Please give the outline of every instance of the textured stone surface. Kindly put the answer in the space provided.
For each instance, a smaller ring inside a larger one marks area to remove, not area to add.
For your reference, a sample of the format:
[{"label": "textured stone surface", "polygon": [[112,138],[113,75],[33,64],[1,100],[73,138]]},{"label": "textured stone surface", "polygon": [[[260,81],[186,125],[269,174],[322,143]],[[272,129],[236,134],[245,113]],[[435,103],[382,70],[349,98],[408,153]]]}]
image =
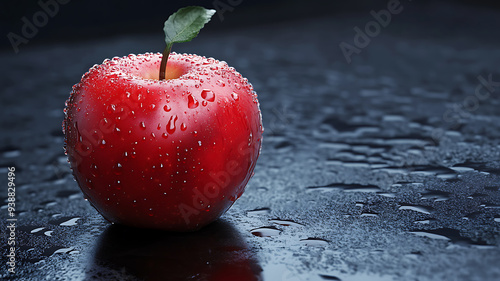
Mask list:
[{"label": "textured stone surface", "polygon": [[[174,46],[178,52],[195,53],[227,61],[252,82],[259,95],[265,130],[263,149],[253,177],[245,193],[219,222],[198,233],[181,235],[132,230],[110,225],[85,201],[72,177],[63,152],[62,108],[72,86],[88,68],[106,58],[163,49],[161,38],[149,36],[122,37],[75,44],[61,44],[27,48],[15,56],[9,52],[0,53],[2,65],[0,108],[0,177],[2,202],[6,199],[7,167],[16,166],[18,221],[17,277],[27,280],[131,280],[164,276],[191,276],[196,280],[207,280],[216,273],[207,269],[229,265],[226,273],[235,269],[269,280],[498,280],[500,253],[500,88],[482,89],[479,96],[474,93],[482,78],[500,82],[500,42],[490,34],[499,26],[497,12],[442,6],[414,9],[409,5],[348,64],[338,46],[341,41],[352,43],[355,25],[362,27],[371,20],[369,11],[348,17],[320,19],[270,25],[222,33],[204,34],[189,44]],[[6,203],[2,203],[0,224],[4,242],[7,213]],[[6,243],[2,242],[2,265],[7,255]],[[1,277],[15,280],[2,267]]]}]

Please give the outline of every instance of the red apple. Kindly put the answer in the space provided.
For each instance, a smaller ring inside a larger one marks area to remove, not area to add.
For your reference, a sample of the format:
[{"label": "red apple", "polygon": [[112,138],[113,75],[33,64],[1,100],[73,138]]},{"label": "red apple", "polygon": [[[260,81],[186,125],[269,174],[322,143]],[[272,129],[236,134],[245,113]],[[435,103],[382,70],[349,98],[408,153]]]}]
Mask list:
[{"label": "red apple", "polygon": [[195,55],[170,53],[166,72],[166,80],[158,80],[162,55],[147,53],[108,60],[91,68],[74,87],[66,106],[63,127],[65,134],[65,147],[75,178],[88,201],[109,221],[131,226],[180,231],[196,230],[217,219],[241,196],[253,172],[261,148],[263,128],[257,96],[248,80],[224,62]]}]

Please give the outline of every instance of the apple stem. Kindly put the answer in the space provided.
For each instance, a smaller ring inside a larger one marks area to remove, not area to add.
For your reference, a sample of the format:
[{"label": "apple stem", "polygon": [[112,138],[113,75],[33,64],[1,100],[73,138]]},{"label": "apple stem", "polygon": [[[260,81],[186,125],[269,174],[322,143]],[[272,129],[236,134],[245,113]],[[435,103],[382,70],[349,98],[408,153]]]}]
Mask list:
[{"label": "apple stem", "polygon": [[160,66],[159,76],[159,80],[165,80],[166,74],[166,68],[169,55],[173,44],[168,44],[164,50],[162,54],[162,58]]}]

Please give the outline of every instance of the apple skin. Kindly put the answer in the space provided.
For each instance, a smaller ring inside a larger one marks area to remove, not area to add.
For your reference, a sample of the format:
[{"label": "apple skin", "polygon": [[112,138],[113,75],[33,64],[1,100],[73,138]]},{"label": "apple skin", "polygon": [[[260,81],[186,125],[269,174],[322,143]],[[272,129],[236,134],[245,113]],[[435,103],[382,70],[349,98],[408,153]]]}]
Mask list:
[{"label": "apple skin", "polygon": [[263,128],[257,96],[248,80],[224,62],[195,55],[171,53],[169,57],[167,68],[167,80],[157,80],[162,54],[147,53],[108,60],[91,68],[74,87],[66,104],[63,126],[65,137],[65,150],[75,178],[86,198],[108,221],[129,226],[177,231],[191,231],[199,229],[220,217],[242,194],[253,172],[261,148]]}]

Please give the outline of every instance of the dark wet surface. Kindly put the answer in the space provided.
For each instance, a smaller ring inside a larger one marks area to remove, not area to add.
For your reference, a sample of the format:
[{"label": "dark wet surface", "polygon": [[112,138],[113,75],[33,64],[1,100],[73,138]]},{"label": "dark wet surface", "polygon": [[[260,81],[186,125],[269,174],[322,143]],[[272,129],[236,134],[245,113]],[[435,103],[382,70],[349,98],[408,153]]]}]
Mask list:
[{"label": "dark wet surface", "polygon": [[[62,108],[72,86],[88,68],[106,58],[163,49],[161,38],[150,36],[122,37],[84,43],[27,48],[15,56],[10,52],[0,53],[4,70],[1,78],[0,119],[0,182],[2,186],[1,229],[6,230],[7,167],[16,166],[17,234],[17,276],[25,280],[161,280],[166,276],[183,280],[224,280],[239,272],[250,280],[257,277],[267,280],[500,280],[500,88],[493,87],[474,100],[475,89],[485,80],[500,81],[500,43],[492,33],[497,30],[499,14],[492,11],[454,7],[455,14],[443,12],[450,8],[436,6],[423,22],[414,20],[416,14],[424,11],[408,7],[348,65],[338,47],[341,41],[352,42],[353,26],[362,26],[370,20],[369,10],[354,17],[327,18],[201,35],[190,44],[175,46],[178,52],[196,53],[227,61],[252,82],[259,96],[265,129],[263,148],[253,177],[244,194],[220,221],[199,232],[183,235],[134,230],[108,224],[84,199],[72,177],[63,152]],[[6,243],[2,242],[2,265],[7,255]],[[0,276],[6,280],[13,279],[3,268]],[[464,25],[457,18],[471,21]]]}]

